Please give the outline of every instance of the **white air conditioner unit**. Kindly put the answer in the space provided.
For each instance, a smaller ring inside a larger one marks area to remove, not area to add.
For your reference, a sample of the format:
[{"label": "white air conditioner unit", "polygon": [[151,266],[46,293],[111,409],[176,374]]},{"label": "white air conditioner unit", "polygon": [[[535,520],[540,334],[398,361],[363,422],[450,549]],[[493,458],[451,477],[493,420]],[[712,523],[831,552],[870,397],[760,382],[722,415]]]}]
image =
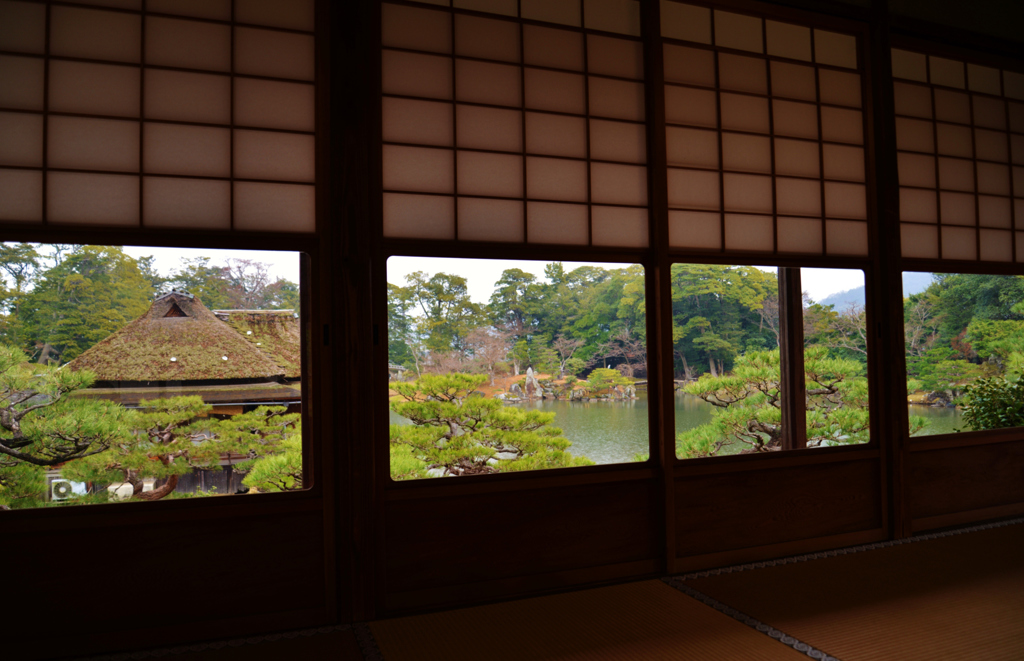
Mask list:
[{"label": "white air conditioner unit", "polygon": [[52,501],[62,501],[70,499],[74,496],[73,484],[70,480],[62,479],[57,479],[52,481],[50,485]]}]

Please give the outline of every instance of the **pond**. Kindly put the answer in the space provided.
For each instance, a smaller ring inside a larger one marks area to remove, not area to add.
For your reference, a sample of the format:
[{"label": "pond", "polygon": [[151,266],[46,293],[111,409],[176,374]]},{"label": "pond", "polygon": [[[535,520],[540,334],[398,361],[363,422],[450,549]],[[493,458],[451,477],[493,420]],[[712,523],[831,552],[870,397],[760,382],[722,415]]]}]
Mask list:
[{"label": "pond", "polygon": [[961,419],[962,411],[956,408],[938,407],[910,404],[908,408],[910,416],[924,417],[928,423],[926,427],[914,435],[915,437],[941,434],[954,433],[965,426]]}]

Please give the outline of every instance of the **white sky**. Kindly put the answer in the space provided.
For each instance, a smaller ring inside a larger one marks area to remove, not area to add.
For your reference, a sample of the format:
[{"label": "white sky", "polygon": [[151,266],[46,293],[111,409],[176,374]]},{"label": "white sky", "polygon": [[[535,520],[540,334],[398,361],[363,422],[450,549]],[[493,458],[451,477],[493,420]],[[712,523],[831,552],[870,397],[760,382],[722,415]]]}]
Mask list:
[{"label": "white sky", "polygon": [[[539,280],[544,280],[543,270],[548,261],[497,260],[414,257],[393,256],[387,262],[387,281],[400,287],[406,284],[405,276],[416,271],[424,271],[432,275],[439,272],[466,277],[471,301],[478,303],[488,303],[495,284],[500,278],[503,271],[512,268],[518,268],[536,275]],[[818,301],[834,293],[855,288],[864,285],[863,272],[859,270],[837,269],[803,268],[801,272],[803,290],[809,294],[813,300]],[[629,264],[586,262],[562,262],[567,272],[584,265],[596,266],[608,269],[623,268]]]},{"label": "white sky", "polygon": [[149,256],[155,256],[154,264],[156,271],[165,277],[179,267],[181,258],[209,257],[212,265],[224,265],[228,258],[248,259],[265,263],[269,265],[271,281],[282,278],[298,284],[300,277],[300,266],[299,253],[274,251],[200,249],[123,246],[124,252],[134,258]]}]

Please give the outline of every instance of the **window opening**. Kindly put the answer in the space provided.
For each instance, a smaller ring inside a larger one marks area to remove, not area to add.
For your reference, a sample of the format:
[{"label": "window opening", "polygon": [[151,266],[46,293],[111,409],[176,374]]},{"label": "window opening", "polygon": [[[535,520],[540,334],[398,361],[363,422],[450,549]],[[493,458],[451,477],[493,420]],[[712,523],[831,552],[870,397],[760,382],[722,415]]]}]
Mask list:
[{"label": "window opening", "polygon": [[0,413],[0,505],[11,509],[132,501],[148,501],[302,489],[309,485],[303,466],[299,253],[52,244],[2,243],[0,249]]},{"label": "window opening", "polygon": [[488,474],[504,472],[643,461],[649,454],[646,323],[643,266],[622,264],[395,257],[388,259],[388,337],[391,477],[396,480]]}]

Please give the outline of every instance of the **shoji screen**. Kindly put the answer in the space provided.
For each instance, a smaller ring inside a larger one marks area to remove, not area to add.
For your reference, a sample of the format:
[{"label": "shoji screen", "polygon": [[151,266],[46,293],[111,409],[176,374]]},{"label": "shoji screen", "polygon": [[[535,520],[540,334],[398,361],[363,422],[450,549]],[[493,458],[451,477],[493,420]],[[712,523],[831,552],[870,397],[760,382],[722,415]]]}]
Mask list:
[{"label": "shoji screen", "polygon": [[1024,74],[896,49],[892,50],[899,169],[902,254],[906,257],[991,261],[996,262],[1024,261]]},{"label": "shoji screen", "polygon": [[707,250],[849,255],[868,254],[861,68],[855,36],[714,9],[664,0],[661,6],[666,87],[665,93],[670,239],[672,246]]},{"label": "shoji screen", "polygon": [[314,95],[313,0],[106,0],[62,2],[0,1],[0,220],[61,224],[253,230],[310,231],[314,230]]},{"label": "shoji screen", "polygon": [[638,2],[623,0],[455,0],[453,8],[447,2],[415,3],[386,2],[383,6],[383,128],[384,232],[386,237],[616,246],[647,246],[648,238],[646,131]]}]

